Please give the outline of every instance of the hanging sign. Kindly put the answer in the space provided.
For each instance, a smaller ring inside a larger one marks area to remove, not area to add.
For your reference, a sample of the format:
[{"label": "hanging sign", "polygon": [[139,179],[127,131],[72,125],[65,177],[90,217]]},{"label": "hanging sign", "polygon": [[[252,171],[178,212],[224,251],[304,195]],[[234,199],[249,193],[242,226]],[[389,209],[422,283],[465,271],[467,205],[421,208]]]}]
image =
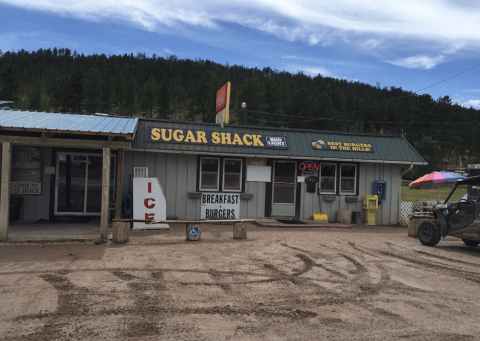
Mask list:
[{"label": "hanging sign", "polygon": [[311,142],[312,148],[315,149],[340,151],[357,152],[369,152],[373,153],[375,152],[373,144],[367,143],[344,142],[317,140]]},{"label": "hanging sign", "polygon": [[224,193],[202,193],[201,200],[201,219],[238,219],[240,211],[240,194]]},{"label": "hanging sign", "polygon": [[216,119],[217,123],[222,123],[229,124],[229,111],[230,99],[231,83],[227,82],[221,89],[217,91],[216,96],[216,111],[217,117]]},{"label": "hanging sign", "polygon": [[319,169],[319,164],[315,161],[305,161],[299,164],[299,170],[303,172],[304,173],[311,174],[317,172]]},{"label": "hanging sign", "polygon": [[289,149],[287,136],[254,134],[246,133],[224,132],[189,129],[180,129],[148,127],[146,137],[147,142],[168,143],[177,143],[203,145],[236,146],[262,148]]}]

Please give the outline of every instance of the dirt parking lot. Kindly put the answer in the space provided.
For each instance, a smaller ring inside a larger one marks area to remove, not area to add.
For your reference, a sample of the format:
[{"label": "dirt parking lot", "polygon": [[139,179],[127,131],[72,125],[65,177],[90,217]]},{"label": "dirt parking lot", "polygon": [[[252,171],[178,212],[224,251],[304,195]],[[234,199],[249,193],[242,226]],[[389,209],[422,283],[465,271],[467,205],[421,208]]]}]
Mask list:
[{"label": "dirt parking lot", "polygon": [[408,237],[405,228],[356,226],[352,229],[300,228],[262,228],[249,225],[247,240],[234,240],[231,226],[204,226],[200,242],[185,242],[185,227],[174,227],[167,233],[143,231],[132,233],[129,245],[81,243],[0,244],[0,340],[263,340],[480,340],[480,248],[466,247],[460,240],[447,238],[434,248],[422,246],[416,239]]}]

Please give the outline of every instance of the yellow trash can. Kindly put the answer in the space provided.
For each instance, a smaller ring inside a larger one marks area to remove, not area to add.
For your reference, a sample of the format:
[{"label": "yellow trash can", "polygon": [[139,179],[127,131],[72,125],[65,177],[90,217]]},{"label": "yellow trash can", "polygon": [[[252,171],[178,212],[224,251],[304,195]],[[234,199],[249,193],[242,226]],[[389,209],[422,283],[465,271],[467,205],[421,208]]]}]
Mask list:
[{"label": "yellow trash can", "polygon": [[363,207],[365,214],[365,223],[368,225],[376,225],[376,212],[378,209],[378,196],[376,195],[366,195],[364,196],[363,197]]}]

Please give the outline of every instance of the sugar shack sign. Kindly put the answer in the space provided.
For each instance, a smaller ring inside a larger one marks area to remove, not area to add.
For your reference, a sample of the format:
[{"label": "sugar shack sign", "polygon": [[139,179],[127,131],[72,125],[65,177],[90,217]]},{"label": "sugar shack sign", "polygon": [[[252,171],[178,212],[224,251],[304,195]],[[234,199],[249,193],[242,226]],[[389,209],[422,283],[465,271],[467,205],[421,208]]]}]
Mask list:
[{"label": "sugar shack sign", "polygon": [[369,152],[374,153],[374,146],[369,143],[345,142],[327,141],[321,140],[312,141],[312,144],[313,149],[322,150],[346,151],[351,152]]},{"label": "sugar shack sign", "polygon": [[152,127],[148,127],[146,138],[147,142],[176,143],[203,145],[236,146],[246,147],[263,148],[289,149],[287,136],[253,134],[247,133],[223,132],[191,129],[171,129]]}]

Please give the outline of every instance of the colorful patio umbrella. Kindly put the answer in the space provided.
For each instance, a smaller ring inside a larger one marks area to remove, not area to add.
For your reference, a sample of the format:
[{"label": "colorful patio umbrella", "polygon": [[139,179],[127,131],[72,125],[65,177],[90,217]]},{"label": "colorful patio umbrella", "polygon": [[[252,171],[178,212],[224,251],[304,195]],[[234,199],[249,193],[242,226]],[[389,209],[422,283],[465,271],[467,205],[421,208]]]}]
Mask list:
[{"label": "colorful patio umbrella", "polygon": [[454,173],[441,171],[440,173],[436,171],[425,175],[416,180],[409,184],[409,186],[417,186],[428,183],[433,183],[454,182],[459,179],[463,179],[467,177]]},{"label": "colorful patio umbrella", "polygon": [[[409,186],[417,186],[428,183],[438,183],[436,184],[447,182],[454,182],[459,179],[463,179],[467,177],[454,173],[441,171],[439,172],[435,171],[435,172],[430,173],[423,176],[409,184]],[[440,203],[440,186],[438,186],[438,200]]]}]

